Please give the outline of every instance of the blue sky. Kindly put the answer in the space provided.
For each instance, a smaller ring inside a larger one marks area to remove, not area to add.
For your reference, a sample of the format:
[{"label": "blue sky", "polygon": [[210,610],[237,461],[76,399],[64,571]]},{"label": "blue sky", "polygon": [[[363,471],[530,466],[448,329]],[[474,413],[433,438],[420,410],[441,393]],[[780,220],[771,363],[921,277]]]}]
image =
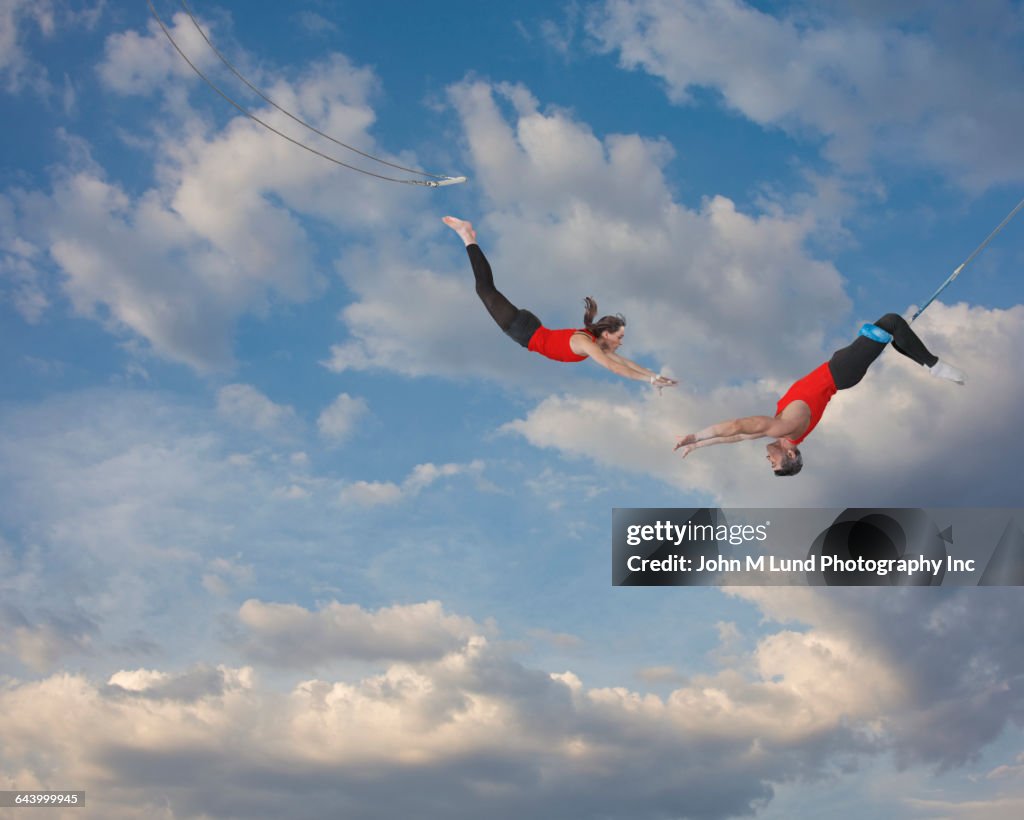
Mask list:
[{"label": "blue sky", "polygon": [[[338,138],[392,161],[470,178],[465,185],[431,190],[373,180],[311,156],[239,116],[173,53],[144,3],[0,2],[0,339],[5,351],[0,389],[0,712],[4,717],[0,788],[85,788],[92,813],[106,817],[347,817],[812,818],[817,817],[1006,818],[1024,811],[1021,601],[1017,590],[613,589],[608,582],[612,507],[1022,506],[1019,478],[1024,221],[1014,221],[915,324],[930,348],[969,373],[966,389],[938,381],[888,351],[857,390],[838,396],[805,451],[805,472],[785,482],[771,476],[757,443],[673,456],[674,437],[731,416],[770,412],[782,391],[878,315],[919,305],[1021,199],[1024,182],[1024,6],[1010,2],[899,4],[600,1],[582,3],[194,3],[193,9],[215,43],[269,96]],[[579,323],[584,295],[628,318],[625,354],[682,382],[662,395],[589,364],[559,365],[519,349],[496,329],[477,300],[462,243],[439,220],[448,213],[472,220],[505,294],[558,328]],[[226,89],[298,137],[220,67],[175,2],[156,4],[185,50]]]}]

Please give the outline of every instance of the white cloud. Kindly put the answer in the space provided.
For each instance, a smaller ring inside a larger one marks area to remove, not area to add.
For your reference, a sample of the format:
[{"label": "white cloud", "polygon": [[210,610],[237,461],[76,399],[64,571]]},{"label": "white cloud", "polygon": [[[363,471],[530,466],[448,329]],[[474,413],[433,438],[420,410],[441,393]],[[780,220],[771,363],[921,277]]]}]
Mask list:
[{"label": "white cloud", "polygon": [[[573,58],[575,50],[575,42],[580,31],[583,10],[580,4],[574,0],[561,8],[561,19],[546,19],[541,21],[539,25],[539,35],[548,48],[567,61]],[[523,31],[524,36],[531,40],[529,32]]]},{"label": "white cloud", "polygon": [[52,0],[5,0],[0,6],[0,81],[8,93],[17,93],[27,88],[43,93],[49,92],[50,86],[45,67],[33,60],[26,50],[24,42],[31,21],[38,32],[45,36],[52,35],[55,29],[54,6]]},{"label": "white cloud", "polygon": [[261,432],[278,431],[296,424],[296,415],[292,407],[275,403],[251,385],[241,384],[231,384],[220,389],[217,394],[217,411],[222,417],[239,426]]},{"label": "white cloud", "polygon": [[148,669],[122,670],[112,675],[107,682],[105,694],[115,697],[125,696],[163,701],[195,702],[211,696],[216,697],[222,695],[229,688],[251,686],[252,670],[248,668],[232,669],[225,667],[212,668],[199,665],[179,675]]},{"label": "white cloud", "polygon": [[22,247],[0,248],[0,298],[11,302],[24,320],[30,324],[36,324],[51,304],[44,287],[40,273],[31,260],[35,250],[22,241]]},{"label": "white cloud", "polygon": [[91,4],[69,3],[64,0],[3,0],[0,4],[0,90],[16,95],[27,90],[41,95],[47,103],[64,96],[63,105],[67,113],[68,95],[74,93],[65,74],[62,90],[56,88],[49,75],[46,64],[32,53],[32,42],[38,35],[47,40],[69,29],[93,30],[103,14],[106,0],[96,0]]},{"label": "white cloud", "polygon": [[794,7],[774,16],[740,0],[669,2],[665,0],[608,0],[591,18],[590,29],[605,50],[617,52],[622,67],[641,69],[664,81],[670,99],[685,104],[696,87],[718,90],[726,105],[763,126],[779,127],[796,136],[824,135],[827,155],[849,170],[862,170],[867,161],[879,158],[936,168],[966,186],[981,189],[1021,177],[1024,157],[1018,136],[1024,124],[1024,73],[1019,61],[1020,27],[1006,24],[1017,14],[1009,4],[995,3],[1000,13],[971,15],[971,25],[963,25],[962,7],[956,3],[915,5],[913,11],[835,3],[827,8]]},{"label": "white cloud", "polygon": [[[200,648],[223,637],[211,624],[269,586],[279,591],[294,583],[314,596],[337,597],[337,590],[359,588],[372,601],[377,588],[416,585],[423,577],[419,556],[404,562],[416,578],[380,577],[365,551],[366,539],[376,540],[384,557],[403,545],[407,525],[401,511],[388,511],[386,535],[379,520],[364,524],[336,504],[342,489],[339,479],[317,472],[289,440],[275,449],[272,436],[260,434],[261,449],[240,455],[232,445],[237,436],[210,407],[189,405],[152,392],[110,389],[59,395],[42,402],[0,406],[0,455],[6,483],[0,513],[0,561],[0,674],[30,669],[41,673],[60,666],[94,669],[116,657],[185,657],[192,662]],[[484,462],[418,464],[391,494],[410,497],[447,482],[449,499],[461,504],[455,480],[462,475],[476,481],[483,472]],[[346,490],[350,503],[370,503],[357,485]],[[441,544],[454,532],[449,521],[439,537]],[[432,546],[432,571],[444,564]]]},{"label": "white cloud", "polygon": [[439,465],[428,463],[416,465],[404,481],[403,488],[409,492],[416,493],[431,485],[442,478],[454,476],[467,472],[480,472],[482,468],[482,462],[476,461],[469,464],[460,464],[450,463]]},{"label": "white cloud", "polygon": [[[417,774],[416,813],[425,816],[509,818],[541,814],[566,804],[585,817],[596,812],[645,818],[702,804],[701,816],[725,818],[771,796],[767,780],[782,778],[800,768],[801,744],[818,745],[822,734],[842,734],[840,717],[824,708],[807,711],[783,684],[709,680],[664,699],[623,689],[587,689],[571,674],[550,676],[502,659],[477,637],[461,652],[418,666],[395,665],[383,674],[351,683],[311,680],[298,684],[285,696],[266,689],[246,670],[224,670],[218,691],[200,686],[191,699],[159,692],[168,677],[148,671],[127,670],[112,676],[109,694],[82,677],[62,676],[4,689],[0,703],[14,719],[5,736],[5,756],[29,760],[28,749],[49,754],[62,775],[99,794],[94,805],[107,816],[124,816],[121,801],[147,805],[137,783],[160,784],[161,795],[180,813],[189,814],[204,800],[203,811],[217,817],[221,813],[194,761],[201,760],[226,799],[249,816],[279,816],[293,771],[303,782],[303,803],[286,811],[293,817],[313,817],[344,791],[350,816],[373,816],[374,805],[393,817],[411,812],[402,784],[411,773]],[[264,788],[256,774],[266,763],[256,751],[270,749],[278,775],[274,789]],[[72,716],[57,730],[41,733],[37,717],[43,709]],[[757,707],[741,707],[748,685],[760,691]],[[358,787],[369,772],[384,791]],[[103,790],[92,785],[101,777],[109,786]]]},{"label": "white cloud", "polygon": [[[422,817],[549,816],[570,805],[573,815],[652,818],[682,813],[697,817],[726,819],[770,802],[774,783],[828,779],[860,759],[894,750],[904,766],[930,762],[958,765],[988,742],[1020,712],[1017,694],[997,683],[1018,677],[1020,626],[1011,589],[976,607],[971,589],[922,599],[919,590],[789,590],[745,588],[732,592],[756,603],[771,623],[796,619],[805,628],[773,630],[760,639],[743,668],[690,676],[664,697],[622,686],[588,687],[572,670],[551,673],[522,665],[485,639],[473,620],[447,613],[438,602],[387,607],[374,611],[335,602],[312,609],[250,600],[237,613],[254,649],[274,663],[307,668],[333,658],[403,658],[380,673],[346,680],[302,679],[279,690],[252,667],[197,665],[183,672],[146,668],[121,668],[100,684],[80,675],[61,674],[35,681],[10,681],[0,692],[0,708],[7,717],[0,774],[17,767],[23,780],[58,775],[96,794],[94,809],[115,818],[136,814],[156,790],[176,814],[271,816],[320,817],[344,795],[347,817],[400,816],[413,812]],[[991,795],[970,803],[940,801],[955,816],[971,816],[966,806],[1013,806],[1015,797]],[[892,809],[938,807],[933,794],[894,795]],[[937,614],[952,607],[961,614],[936,632]],[[647,670],[647,678],[672,682],[671,670]],[[54,712],[64,717],[56,726],[40,717]],[[270,784],[261,775],[269,764],[277,774]],[[283,808],[299,788],[304,801]]]},{"label": "white cloud", "polygon": [[[215,238],[212,247],[189,228],[179,211],[169,209],[162,195],[152,190],[134,202],[121,188],[98,177],[94,171],[83,171],[58,180],[51,200],[37,195],[18,196],[18,228],[44,246],[65,277],[63,287],[77,313],[102,320],[113,332],[131,331],[148,340],[156,352],[200,369],[225,366],[231,361],[230,332],[233,319],[245,310],[262,310],[271,291],[291,300],[305,298],[316,282],[305,261],[298,232],[259,219],[260,205],[251,213],[263,239],[249,242],[241,233]],[[261,210],[272,221],[270,206]]]},{"label": "white cloud", "polygon": [[356,425],[369,411],[366,401],[359,397],[353,397],[341,392],[331,404],[320,413],[317,423],[321,436],[335,443],[339,443],[350,437],[355,430]]},{"label": "white cloud", "polygon": [[247,633],[246,651],[251,657],[275,664],[306,669],[315,668],[339,659],[420,661],[439,658],[464,648],[471,637],[480,633],[481,628],[469,619],[447,614],[438,601],[386,607],[372,612],[355,605],[331,601],[314,612],[293,604],[266,603],[251,598],[242,605],[237,616]]},{"label": "white cloud", "polygon": [[241,563],[237,558],[215,558],[208,563],[207,571],[202,577],[202,586],[212,594],[220,596],[228,596],[235,586],[250,584],[254,580],[255,574],[253,565]]},{"label": "white cloud", "polygon": [[[0,653],[7,653],[16,657],[28,668],[38,673],[46,672],[56,667],[63,658],[70,654],[89,653],[93,638],[98,634],[97,624],[74,607],[61,607],[62,611],[55,611],[45,604],[31,607],[30,614],[31,620],[10,601],[17,601],[19,596],[12,595],[9,590],[4,604],[0,606],[0,624],[3,628],[0,634]],[[8,577],[8,584],[16,588],[18,579]]]},{"label": "white cloud", "polygon": [[[109,88],[121,94],[148,94],[174,80],[202,81],[169,42],[156,20],[150,19],[147,23],[147,34],[143,35],[131,30],[111,35],[106,41],[104,60],[98,67],[99,78]],[[171,36],[186,55],[201,70],[207,74],[219,61],[185,13],[177,12],[170,18],[162,16]],[[206,33],[216,42],[218,27],[203,22]]]},{"label": "white cloud", "polygon": [[[460,280],[444,277],[408,260],[391,258],[394,250],[382,249],[379,259],[349,260],[341,274],[359,298],[343,309],[341,316],[351,339],[332,346],[324,366],[335,372],[380,368],[414,376],[433,374],[452,376],[485,373],[495,374],[503,362],[501,356],[494,365],[490,353],[505,346],[499,341],[508,342],[492,324],[488,326],[481,318],[482,310],[473,291],[469,271],[465,270]],[[514,361],[506,347],[504,360]]]},{"label": "white cloud", "polygon": [[374,506],[395,503],[402,497],[402,490],[400,486],[391,482],[378,482],[356,481],[344,486],[339,494],[339,499],[344,503],[359,506]]},{"label": "white cloud", "polygon": [[[749,587],[729,589],[729,594],[754,602],[770,622],[806,624],[808,641],[829,644],[838,641],[852,660],[846,661],[829,651],[836,663],[830,686],[837,690],[849,689],[859,677],[857,654],[864,653],[864,670],[871,687],[877,686],[876,674],[893,681],[900,693],[890,692],[890,704],[880,728],[901,766],[924,762],[949,769],[973,761],[978,751],[996,739],[1010,721],[1018,722],[1023,711],[1010,682],[1020,674],[1021,659],[1009,649],[1018,639],[1016,590],[1005,589],[981,603],[974,588],[944,591],[939,595],[928,595],[929,590],[859,589],[774,589]],[[756,653],[760,659],[774,642],[782,650],[787,632],[774,634],[760,644]],[[784,674],[794,683],[804,675],[798,655],[796,664]],[[817,671],[826,676],[810,686],[828,685],[830,672]],[[771,667],[760,662],[761,672],[768,675]]]},{"label": "white cloud", "polygon": [[357,481],[345,485],[340,492],[339,499],[342,503],[360,506],[373,506],[396,503],[404,498],[414,496],[441,479],[466,474],[480,476],[485,464],[479,460],[467,463],[449,463],[438,465],[429,462],[416,465],[405,478],[400,485],[393,482],[377,482]]},{"label": "white cloud", "polygon": [[293,484],[278,489],[278,494],[285,498],[293,500],[301,499],[309,497],[310,493],[307,489],[297,484]]},{"label": "white cloud", "polygon": [[[252,595],[257,576],[280,578],[275,556],[291,555],[331,536],[332,551],[346,549],[346,539],[336,537],[337,513],[315,515],[337,493],[337,483],[297,471],[289,448],[279,453],[267,449],[242,459],[232,457],[231,433],[212,412],[153,393],[127,390],[82,391],[23,406],[8,404],[0,409],[0,460],[4,464],[5,490],[0,507],[0,520],[12,543],[0,542],[0,669],[20,663],[37,670],[150,652],[158,640],[162,657],[175,654],[178,640],[185,641],[186,653],[217,635],[209,626],[221,607],[237,608],[239,594]],[[324,494],[320,506],[280,497],[278,488],[298,484],[312,496]]]},{"label": "white cloud", "polygon": [[[334,167],[240,116],[216,130],[190,107],[179,80],[188,69],[152,25],[145,37],[132,32],[111,36],[101,76],[115,92],[160,90],[166,101],[157,120],[144,122],[125,136],[132,148],[152,155],[154,184],[138,193],[111,179],[88,158],[88,146],[75,140],[66,165],[56,167],[51,191],[10,191],[7,208],[0,207],[5,229],[39,251],[36,256],[15,255],[5,246],[2,262],[11,293],[25,317],[36,321],[54,298],[42,272],[53,266],[76,313],[102,321],[110,331],[140,337],[160,356],[206,371],[232,364],[232,330],[237,319],[246,314],[266,315],[276,304],[302,302],[325,287],[301,218],[310,215],[343,230],[389,229],[416,206],[406,186],[392,185]],[[368,132],[375,120],[370,100],[378,85],[373,73],[335,55],[310,66],[291,84],[258,71],[254,76],[277,102],[345,142],[385,157]],[[286,132],[290,123],[282,114],[260,110],[260,116]],[[338,175],[344,175],[346,197],[337,197]],[[188,29],[179,15],[176,22],[183,37]],[[415,164],[415,157],[405,154],[397,160]]]},{"label": "white cloud", "polygon": [[338,27],[334,22],[320,14],[308,10],[304,10],[295,15],[295,19],[301,29],[312,35],[320,36],[336,32]]}]

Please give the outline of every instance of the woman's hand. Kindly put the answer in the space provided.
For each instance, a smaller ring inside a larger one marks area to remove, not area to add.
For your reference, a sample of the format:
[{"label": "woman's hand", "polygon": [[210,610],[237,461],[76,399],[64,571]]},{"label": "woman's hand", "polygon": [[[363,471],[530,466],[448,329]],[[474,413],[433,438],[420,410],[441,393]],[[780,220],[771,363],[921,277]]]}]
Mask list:
[{"label": "woman's hand", "polygon": [[696,434],[688,434],[684,436],[677,437],[677,443],[674,448],[674,452],[682,449],[681,457],[685,458],[696,446],[697,439]]}]

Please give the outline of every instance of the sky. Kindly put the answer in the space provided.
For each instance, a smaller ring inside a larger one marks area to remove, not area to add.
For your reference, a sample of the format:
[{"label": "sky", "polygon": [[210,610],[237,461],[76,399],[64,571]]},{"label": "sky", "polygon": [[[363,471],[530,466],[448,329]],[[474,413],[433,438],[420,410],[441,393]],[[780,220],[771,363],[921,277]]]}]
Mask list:
[{"label": "sky", "polygon": [[[0,483],[0,789],[85,789],[87,806],[66,816],[185,818],[593,818],[603,820],[863,818],[990,820],[1024,815],[1024,599],[1019,588],[612,588],[610,517],[613,507],[1021,507],[1024,218],[1013,221],[913,325],[933,352],[968,372],[966,388],[937,379],[888,350],[858,388],[838,395],[807,445],[800,476],[776,480],[757,441],[675,456],[675,437],[736,415],[769,414],[788,385],[849,341],[862,323],[919,306],[1024,196],[1024,6],[1019,2],[779,2],[632,0],[498,3],[313,0],[189,4],[211,41],[269,98],[339,140],[387,161],[469,180],[437,190],[373,179],[306,152],[246,118],[203,83],[171,47],[144,1],[0,0]],[[504,294],[554,327],[578,327],[585,295],[628,320],[623,354],[681,382],[661,393],[587,363],[559,365],[521,349],[498,331],[478,301],[463,244],[440,220],[449,213],[472,221]],[[176,1],[153,0],[171,33],[198,67],[267,123],[349,164],[384,169],[309,133],[250,93],[222,66]]]}]

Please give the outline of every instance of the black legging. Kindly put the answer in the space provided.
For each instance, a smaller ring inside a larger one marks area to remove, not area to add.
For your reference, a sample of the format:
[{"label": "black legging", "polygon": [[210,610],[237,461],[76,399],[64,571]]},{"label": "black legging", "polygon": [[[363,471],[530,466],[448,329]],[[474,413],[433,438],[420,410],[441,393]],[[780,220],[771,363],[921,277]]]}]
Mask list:
[{"label": "black legging", "polygon": [[520,311],[495,287],[491,268],[485,256],[477,244],[469,244],[467,248],[476,283],[476,292],[491,316],[502,330],[507,332]]},{"label": "black legging", "polygon": [[[868,368],[883,351],[885,344],[863,336],[858,336],[851,344],[835,352],[829,362],[829,367],[838,390],[847,389],[859,383],[864,376]],[[938,358],[931,353],[902,317],[893,313],[888,313],[873,324],[893,335],[892,345],[901,354],[922,365],[930,367],[938,362]]]}]

